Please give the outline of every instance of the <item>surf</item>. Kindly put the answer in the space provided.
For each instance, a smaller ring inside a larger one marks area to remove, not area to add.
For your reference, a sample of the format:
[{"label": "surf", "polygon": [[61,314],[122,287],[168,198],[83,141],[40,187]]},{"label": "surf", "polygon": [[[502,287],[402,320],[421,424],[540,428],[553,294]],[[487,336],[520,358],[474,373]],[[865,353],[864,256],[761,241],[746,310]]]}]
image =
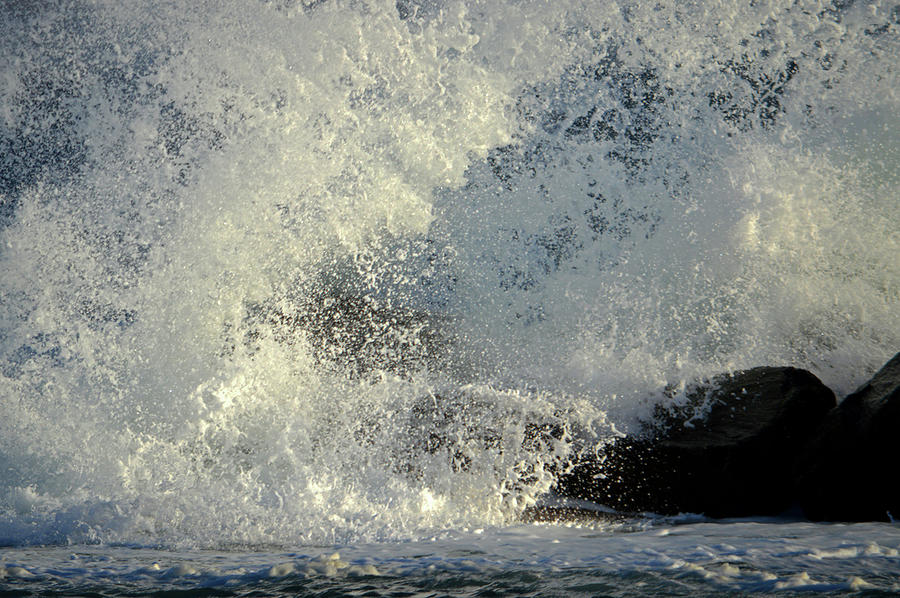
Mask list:
[{"label": "surf", "polygon": [[40,10],[18,5],[5,12],[0,223],[0,461],[0,534],[8,544],[124,543],[206,547],[412,540],[446,530],[508,524],[549,490],[578,442],[597,443],[627,432],[695,379],[772,363],[807,368],[842,395],[851,391],[900,346],[897,210],[897,14],[888,4],[770,3],[738,7],[726,2],[697,6],[580,3],[285,2],[177,6],[78,2]]}]

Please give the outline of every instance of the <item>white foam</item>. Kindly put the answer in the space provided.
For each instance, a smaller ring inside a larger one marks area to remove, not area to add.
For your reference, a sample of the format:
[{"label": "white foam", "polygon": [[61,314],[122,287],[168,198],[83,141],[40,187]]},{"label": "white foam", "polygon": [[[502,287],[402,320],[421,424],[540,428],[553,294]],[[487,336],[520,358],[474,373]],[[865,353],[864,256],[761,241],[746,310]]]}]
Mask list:
[{"label": "white foam", "polygon": [[[828,525],[791,522],[686,523],[667,528],[679,532],[661,536],[655,526],[672,524],[660,519],[644,530],[623,532],[621,527],[600,524],[590,529],[537,524],[485,529],[480,534],[456,532],[442,539],[399,543],[358,544],[341,547],[340,554],[330,550],[268,551],[199,551],[184,553],[117,547],[77,547],[76,552],[60,547],[14,548],[4,552],[6,584],[56,584],[55,588],[133,584],[150,591],[178,586],[181,590],[220,588],[252,590],[260,584],[295,584],[308,580],[331,584],[335,588],[351,588],[358,577],[383,577],[389,585],[404,579],[412,588],[447,574],[480,581],[532,575],[539,585],[562,576],[569,580],[600,579],[612,584],[653,579],[659,588],[689,587],[703,595],[721,592],[766,592],[797,590],[825,593],[863,590],[892,591],[898,564],[897,555],[867,554],[866,546],[900,547],[897,527],[884,524]],[[824,553],[842,554],[833,558],[809,558]]]},{"label": "white foam", "polygon": [[[894,351],[900,342],[897,210],[896,26],[888,2],[832,9],[827,2],[687,5],[571,2],[421,5],[405,20],[394,0],[365,3],[219,3],[212,8],[105,2],[11,14],[18,32],[3,39],[2,135],[18,162],[3,163],[0,257],[0,412],[0,537],[7,545],[100,543],[207,547],[413,540],[510,523],[553,484],[553,470],[570,455],[571,432],[598,441],[633,430],[639,417],[698,377],[762,363],[809,367],[841,393],[849,392]],[[426,344],[425,324],[388,327],[399,351],[373,333],[326,347],[291,314],[324,303],[331,290],[366,296],[370,309],[427,312],[444,342],[427,365],[359,372],[354,342],[369,342],[387,363]],[[413,417],[428,403],[453,402],[459,405],[427,425]]]}]

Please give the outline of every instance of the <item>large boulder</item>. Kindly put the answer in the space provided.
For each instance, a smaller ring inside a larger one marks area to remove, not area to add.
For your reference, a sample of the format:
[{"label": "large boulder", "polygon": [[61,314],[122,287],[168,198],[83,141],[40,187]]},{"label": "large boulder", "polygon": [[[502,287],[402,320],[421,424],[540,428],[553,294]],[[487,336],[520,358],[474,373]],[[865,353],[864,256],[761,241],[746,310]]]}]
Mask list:
[{"label": "large boulder", "polygon": [[900,520],[900,482],[897,459],[900,454],[900,353],[891,359],[872,379],[842,401],[826,418],[820,430],[803,455],[798,484],[801,505],[807,517],[814,520],[845,521]]},{"label": "large boulder", "polygon": [[810,372],[788,367],[761,367],[718,378],[694,391],[687,406],[668,414],[650,432],[641,437],[620,439],[605,448],[601,453],[582,460],[571,473],[561,477],[557,490],[563,496],[593,501],[621,511],[650,511],[663,514],[684,512],[703,513],[712,517],[732,517],[779,514],[790,508],[795,500],[795,481],[799,456],[836,402],[835,395]]}]

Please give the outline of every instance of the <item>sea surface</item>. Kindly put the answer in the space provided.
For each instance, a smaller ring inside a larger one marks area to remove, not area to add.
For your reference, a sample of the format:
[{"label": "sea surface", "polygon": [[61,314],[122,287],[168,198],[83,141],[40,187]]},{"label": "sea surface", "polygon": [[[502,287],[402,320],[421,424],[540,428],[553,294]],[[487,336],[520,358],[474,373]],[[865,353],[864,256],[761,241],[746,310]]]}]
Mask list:
[{"label": "sea surface", "polygon": [[[631,1],[233,0],[0,2],[0,590],[7,595],[591,595],[900,594],[900,530],[896,523],[812,524],[797,518],[715,522],[696,514],[524,524],[528,507],[553,501],[555,480],[571,463],[686,401],[691,386],[718,374],[761,365],[789,365],[810,370],[843,398],[900,349],[900,4],[878,0]],[[885,475],[894,475],[896,455],[885,455]]]},{"label": "sea surface", "polygon": [[285,548],[263,547],[223,550],[169,550],[116,546],[85,546],[19,547],[5,552],[2,572],[3,596],[140,596],[606,596],[613,597],[668,596],[832,595],[859,596],[896,596],[900,589],[900,529],[895,525],[876,523],[844,524],[816,524],[793,521],[709,521],[688,517],[677,520],[636,520],[615,525],[555,524],[514,525],[498,528],[439,532],[435,537],[407,542]]}]

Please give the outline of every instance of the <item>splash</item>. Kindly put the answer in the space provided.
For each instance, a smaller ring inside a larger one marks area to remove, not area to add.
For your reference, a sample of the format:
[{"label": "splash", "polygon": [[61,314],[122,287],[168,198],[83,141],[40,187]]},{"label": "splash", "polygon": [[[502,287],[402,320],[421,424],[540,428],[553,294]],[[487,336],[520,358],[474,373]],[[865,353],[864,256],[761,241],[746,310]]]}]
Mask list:
[{"label": "splash", "polygon": [[886,4],[760,3],[748,7],[609,4],[408,2],[240,2],[191,5],[74,3],[39,11],[17,6],[4,14],[0,175],[0,466],[0,538],[9,543],[117,542],[209,546],[396,540],[509,521],[551,487],[576,438],[599,440],[632,426],[668,388],[723,371],[768,363],[807,367],[844,394],[900,347],[898,237],[897,9]]}]

